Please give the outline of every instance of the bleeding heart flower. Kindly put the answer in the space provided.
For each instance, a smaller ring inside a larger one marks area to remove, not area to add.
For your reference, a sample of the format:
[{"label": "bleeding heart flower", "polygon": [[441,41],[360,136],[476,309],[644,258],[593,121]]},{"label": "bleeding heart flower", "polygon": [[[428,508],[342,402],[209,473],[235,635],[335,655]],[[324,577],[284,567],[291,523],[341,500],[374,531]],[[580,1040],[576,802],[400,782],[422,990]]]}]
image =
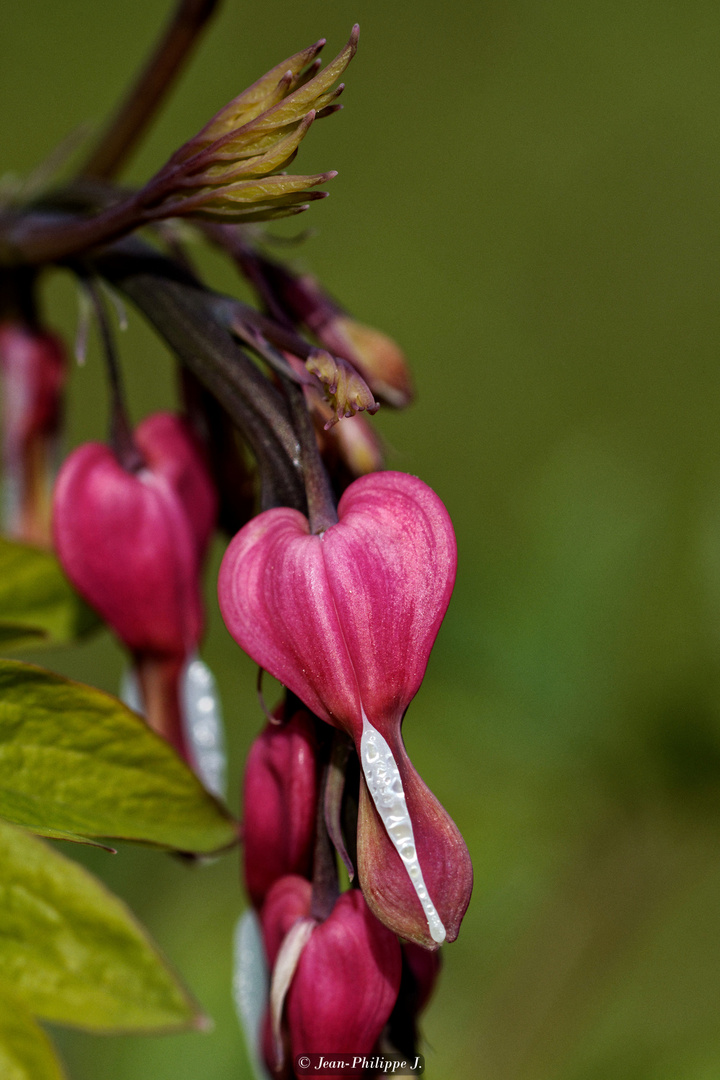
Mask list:
[{"label": "bleeding heart flower", "polygon": [[358,833],[359,877],[369,906],[385,924],[404,937],[432,949],[443,939],[454,940],[471,895],[472,870],[467,850],[454,823],[420,779],[407,757],[400,733],[403,717],[423,678],[432,646],[450,598],[456,569],[456,547],[451,521],[440,499],[418,478],[386,471],[359,478],[343,493],[338,509],[339,522],[319,535],[311,535],[307,518],[288,507],[269,510],[249,522],[230,543],[219,574],[220,609],[232,635],[256,662],[289,687],[315,714],[353,736],[364,774]]},{"label": "bleeding heart flower", "polygon": [[135,656],[149,723],[177,745],[186,756],[179,717],[178,683],[183,665],[201,639],[203,616],[199,572],[216,513],[215,493],[200,450],[189,427],[178,417],[160,413],[145,420],[135,432],[135,442],[145,464],[137,472],[127,471],[107,446],[98,442],[83,445],[67,458],[58,477],[53,500],[53,524],[57,554],[70,580]]},{"label": "bleeding heart flower", "polygon": [[0,324],[0,369],[3,385],[3,468],[6,491],[4,524],[9,534],[26,542],[50,546],[50,497],[62,412],[62,394],[66,373],[66,357],[62,341],[54,335],[22,323],[7,321]]},{"label": "bleeding heart flower", "polygon": [[246,884],[253,904],[260,906],[273,883],[287,874],[309,874],[311,869],[318,791],[316,760],[316,743],[312,718],[305,710],[299,710],[286,724],[270,723],[252,745],[246,762],[243,804],[244,863]]},{"label": "bleeding heart flower", "polygon": [[328,918],[313,929],[301,953],[287,997],[286,1013],[293,1059],[303,1054],[369,1054],[375,1045],[395,1005],[400,985],[402,962],[400,945],[394,935],[371,913],[358,889],[352,889],[340,896]]},{"label": "bleeding heart flower", "polygon": [[203,620],[197,569],[214,521],[215,505],[212,486],[200,452],[182,419],[164,413],[149,418],[136,429],[135,440],[146,465],[136,473],[125,471],[106,444],[88,442],[69,455],[60,472],[54,494],[54,532],[58,555],[70,580],[132,652],[185,657],[199,643]]}]

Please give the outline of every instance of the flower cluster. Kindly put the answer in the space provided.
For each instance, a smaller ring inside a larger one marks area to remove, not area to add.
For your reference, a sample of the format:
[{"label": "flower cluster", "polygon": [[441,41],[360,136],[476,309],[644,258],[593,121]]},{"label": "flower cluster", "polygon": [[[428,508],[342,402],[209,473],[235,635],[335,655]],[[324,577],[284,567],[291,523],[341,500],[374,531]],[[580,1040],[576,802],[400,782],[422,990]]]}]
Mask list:
[{"label": "flower cluster", "polygon": [[[194,721],[191,685],[203,632],[202,573],[211,538],[218,528],[231,536],[217,580],[220,609],[232,637],[257,665],[283,683],[284,695],[251,748],[245,771],[242,830],[245,882],[261,933],[270,982],[262,1039],[264,1063],[275,1076],[292,1077],[297,1054],[413,1052],[418,1020],[438,977],[440,944],[455,941],[473,889],[471,860],[458,828],[411,764],[403,742],[402,723],[420,685],[453,589],[458,555],[450,517],[440,499],[420,478],[385,469],[383,446],[368,420],[381,404],[403,408],[414,396],[405,358],[391,338],[354,320],[315,279],[279,261],[249,221],[268,221],[304,208],[309,189],[335,174],[288,176],[284,172],[315,119],[336,111],[337,81],[357,49],[357,27],[344,50],[323,70],[317,57],[322,41],[282,62],[224,108],[138,192],[79,185],[47,196],[41,210],[19,207],[0,222],[0,259],[31,292],[39,266],[56,261],[76,273],[98,319],[107,366],[111,420],[108,443],[92,442],[73,450],[59,471],[53,498],[53,544],[68,579],[125,646],[133,668],[129,697],[214,791],[202,761],[217,708],[208,688],[212,675],[202,668]],[[57,437],[64,377],[63,348],[34,318],[25,324],[0,320],[0,366],[5,387],[3,456],[7,481],[22,493],[15,531],[31,542],[50,539],[28,524],[46,519],[36,472],[47,473],[47,443]],[[182,401],[173,411],[153,414],[133,428],[124,399],[121,370],[98,281],[132,299],[178,358]],[[258,295],[258,309],[207,289],[191,268],[180,229],[154,229],[155,247],[127,234],[142,225],[177,216],[193,220],[200,236],[223,249]]]}]

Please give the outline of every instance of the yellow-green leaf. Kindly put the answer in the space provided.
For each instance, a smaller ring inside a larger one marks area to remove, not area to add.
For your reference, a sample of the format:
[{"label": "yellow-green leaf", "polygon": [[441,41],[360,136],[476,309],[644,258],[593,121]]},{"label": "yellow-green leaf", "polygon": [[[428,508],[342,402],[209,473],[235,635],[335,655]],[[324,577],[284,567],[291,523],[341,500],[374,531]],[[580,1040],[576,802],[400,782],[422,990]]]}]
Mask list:
[{"label": "yellow-green leaf", "polygon": [[152,1032],[201,1028],[206,1024],[197,1007],[125,905],[83,868],[24,831],[0,821],[0,985],[9,986],[33,1014],[42,1018],[94,1031]]},{"label": "yellow-green leaf", "polygon": [[51,552],[0,537],[0,647],[6,649],[38,644],[56,644],[68,642],[84,636],[100,624],[98,618],[70,586],[55,556]]},{"label": "yellow-green leaf", "polygon": [[23,1004],[8,990],[0,989],[0,1077],[4,1080],[64,1080],[64,1074],[48,1037]]},{"label": "yellow-green leaf", "polygon": [[126,839],[189,852],[208,853],[235,843],[236,825],[222,804],[204,789],[197,777],[165,741],[150,730],[144,721],[113,696],[31,665],[9,660],[0,660],[0,817],[44,835],[69,839],[88,838]]}]

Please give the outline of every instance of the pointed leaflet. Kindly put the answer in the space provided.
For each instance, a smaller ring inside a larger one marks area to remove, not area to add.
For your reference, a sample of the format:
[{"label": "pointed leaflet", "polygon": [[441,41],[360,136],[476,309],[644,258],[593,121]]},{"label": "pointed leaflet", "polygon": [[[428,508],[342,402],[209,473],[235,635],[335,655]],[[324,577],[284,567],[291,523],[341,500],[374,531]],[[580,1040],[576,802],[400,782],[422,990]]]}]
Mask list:
[{"label": "pointed leaflet", "polygon": [[27,664],[0,660],[0,817],[40,833],[128,839],[184,851],[210,852],[234,843],[236,829],[227,811],[204,788],[175,752],[136,715],[110,695]]},{"label": "pointed leaflet", "polygon": [[197,1028],[203,1025],[203,1017],[124,904],[85,870],[24,831],[0,821],[0,985],[12,986],[14,994],[38,1017],[94,1031],[152,1032]]},{"label": "pointed leaflet", "polygon": [[0,538],[0,645],[5,649],[32,644],[53,644],[69,642],[84,636],[100,625],[99,620],[68,583],[55,556],[51,553],[29,545]]},{"label": "pointed leaflet", "polygon": [[307,49],[302,50],[278,64],[225,106],[220,111],[198,134],[189,145],[195,149],[213,142],[234,129],[249,122],[267,108],[283,78],[288,72],[296,78],[305,67],[313,61],[325,44],[324,38]]},{"label": "pointed leaflet", "polygon": [[288,164],[315,118],[315,114],[312,110],[306,117],[286,134],[277,138],[265,153],[254,155],[239,161],[235,161],[228,166],[220,162],[213,165],[203,172],[188,179],[188,184],[224,184],[243,176],[259,176],[266,175]]},{"label": "pointed leaflet", "polygon": [[64,1080],[64,1073],[55,1055],[49,1038],[22,1003],[8,991],[0,990],[0,1076],[5,1080]]}]

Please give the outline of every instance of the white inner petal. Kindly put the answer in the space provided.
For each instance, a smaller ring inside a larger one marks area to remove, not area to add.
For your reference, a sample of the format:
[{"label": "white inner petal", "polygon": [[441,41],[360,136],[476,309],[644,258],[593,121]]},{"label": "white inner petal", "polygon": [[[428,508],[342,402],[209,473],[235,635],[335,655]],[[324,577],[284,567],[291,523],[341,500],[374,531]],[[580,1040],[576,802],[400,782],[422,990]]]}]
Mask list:
[{"label": "white inner petal", "polygon": [[226,755],[221,705],[214,676],[206,664],[196,656],[191,656],[184,670],[181,689],[185,732],[191,746],[197,772],[206,788],[222,799],[226,793]]},{"label": "white inner petal", "polygon": [[[221,706],[214,676],[206,664],[194,654],[189,657],[183,671],[180,690],[183,728],[191,751],[196,772],[207,789],[220,798],[224,798],[226,793],[226,759],[224,733]],[[134,669],[130,668],[123,673],[119,697],[130,708],[144,717],[145,710],[139,683]]]},{"label": "white inner petal", "polygon": [[401,858],[425,914],[431,936],[435,942],[442,943],[446,936],[446,931],[426,887],[417,855],[411,818],[409,813],[398,767],[388,743],[371,723],[363,711],[363,727],[361,739],[361,763],[369,791],[389,837]]}]

